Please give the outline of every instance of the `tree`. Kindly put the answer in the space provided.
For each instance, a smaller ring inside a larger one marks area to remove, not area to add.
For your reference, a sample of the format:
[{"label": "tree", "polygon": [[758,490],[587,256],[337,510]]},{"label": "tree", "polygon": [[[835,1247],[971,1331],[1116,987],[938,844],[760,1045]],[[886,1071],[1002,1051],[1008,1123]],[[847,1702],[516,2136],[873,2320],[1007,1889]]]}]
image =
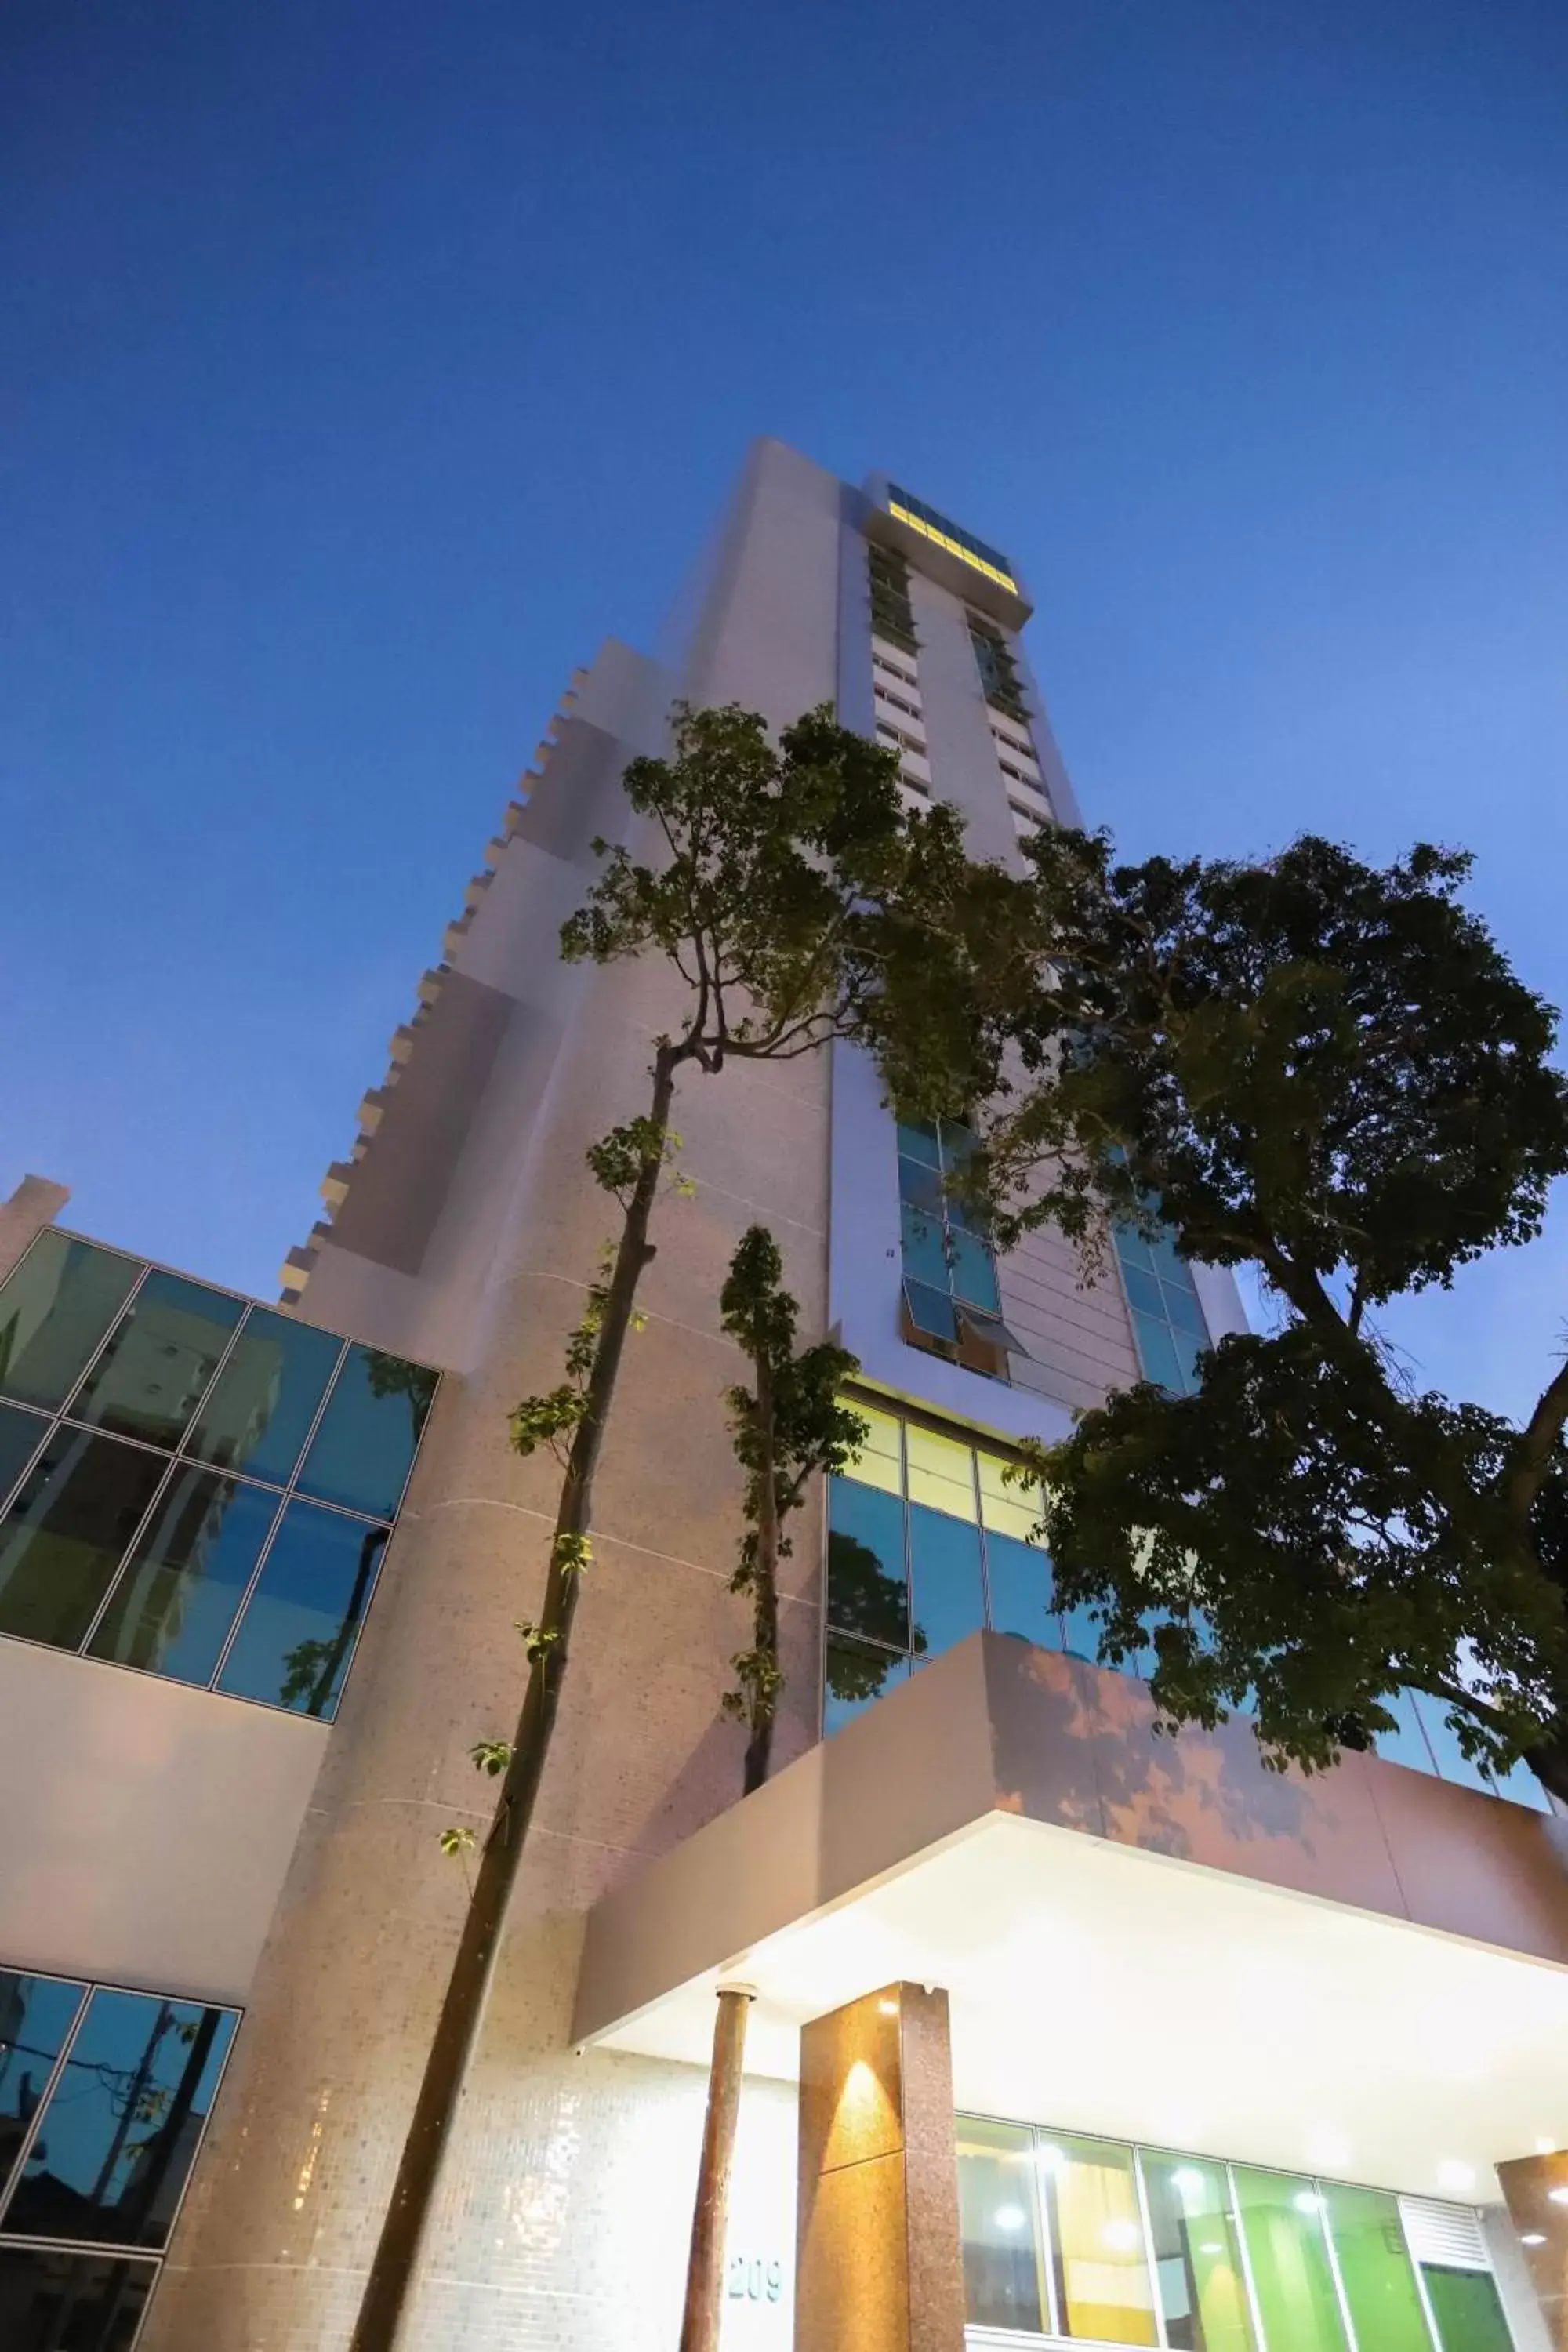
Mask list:
[{"label": "tree", "polygon": [[[477,2041],[568,1669],[570,1638],[590,1547],[595,1478],[641,1277],[655,1251],[649,1236],[656,1200],[677,1143],[671,1126],[677,1080],[689,1070],[716,1076],[730,1061],[790,1061],[839,1038],[867,1045],[900,1106],[942,1108],[997,1085],[1008,1023],[1028,967],[1029,893],[1014,877],[967,859],[953,811],[905,815],[893,754],[836,724],[826,709],[805,714],[772,744],[763,719],[733,706],[700,712],[677,706],[671,759],[634,759],[624,774],[626,796],[662,845],[657,866],[596,842],[603,866],[585,904],[562,929],[562,954],[571,961],[661,957],[687,984],[681,1025],[656,1041],[647,1108],[591,1146],[586,1160],[595,1182],[619,1204],[620,1224],[568,1347],[563,1382],[514,1409],[510,1435],[520,1453],[553,1446],[563,1470],[539,1620],[521,1623],[529,1668],[513,1737],[478,1743],[475,1764],[501,1783],[353,2340],[353,2352],[393,2352],[442,2157]],[[454,1850],[475,1841],[457,1831],[443,1841]]]},{"label": "tree", "polygon": [[1415,1391],[1377,1326],[1377,1310],[1542,1229],[1550,1182],[1568,1168],[1568,1087],[1551,1064],[1556,1013],[1518,979],[1480,920],[1459,901],[1468,859],[1423,845],[1382,871],[1313,836],[1267,861],[1115,864],[1104,836],[1044,835],[1032,854],[1053,966],[1021,1038],[1032,1079],[990,1120],[975,1182],[991,1194],[1003,1243],[1049,1219],[1094,1253],[1120,1220],[1152,1236],[1163,1228],[1188,1259],[1257,1268],[1279,1314],[1271,1334],[1227,1337],[1201,1358],[1201,1391],[1180,1398],[1145,1381],[1083,1415],[1065,1443],[1032,1453],[1061,1606],[1095,1610],[1108,1664],[1154,1645],[1153,1695],[1167,1721],[1212,1725],[1238,1705],[1252,1709],[1266,1759],[1319,1769],[1395,1727],[1389,1702],[1405,1686],[1433,1695],[1470,1757],[1500,1772],[1522,1756],[1555,1793],[1568,1799],[1568,1364],[1552,1372],[1522,1428],[1479,1406]]},{"label": "tree", "polygon": [[792,1555],[793,1541],[783,1530],[815,1474],[839,1471],[865,1443],[870,1431],[864,1418],[839,1402],[838,1391],[859,1369],[858,1358],[827,1340],[795,1352],[798,1304],[782,1286],[782,1259],[769,1230],[754,1224],[743,1234],[732,1258],[721,1299],[723,1329],[740,1344],[751,1365],[754,1387],[735,1386],[727,1393],[735,1450],[746,1475],[743,1507],[746,1528],[731,1591],[750,1595],[753,1612],[752,1645],[733,1658],[738,1687],[724,1698],[725,1711],[748,1724],[742,1792],[751,1794],[768,1776],[777,1701],[784,1681],[779,1664],[778,1563]]}]

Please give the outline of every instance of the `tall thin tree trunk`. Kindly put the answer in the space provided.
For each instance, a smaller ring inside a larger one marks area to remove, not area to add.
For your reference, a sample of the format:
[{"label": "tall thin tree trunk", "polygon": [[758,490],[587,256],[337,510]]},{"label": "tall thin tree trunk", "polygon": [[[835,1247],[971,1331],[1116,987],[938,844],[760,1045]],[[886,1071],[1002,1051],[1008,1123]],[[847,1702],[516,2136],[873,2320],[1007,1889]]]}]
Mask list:
[{"label": "tall thin tree trunk", "polygon": [[547,1637],[533,1659],[494,1819],[483,1849],[460,1938],[353,2337],[350,2352],[395,2352],[445,2152],[484,2020],[506,1918],[550,1746],[567,1662],[582,1575],[563,1562],[563,1539],[585,1536],[591,1517],[594,1481],[638,1283],[653,1251],[647,1236],[660,1175],[680,1048],[665,1041],[655,1054],[648,1145],[623,1224],[586,1393],[586,1407],[571,1446],[552,1544],[538,1635]]},{"label": "tall thin tree trunk", "polygon": [[717,2352],[721,2320],[724,2251],[748,2014],[753,1993],[750,1987],[724,1986],[718,1991],[708,2099],[693,2220],[679,2352]]},{"label": "tall thin tree trunk", "polygon": [[[755,1359],[757,1416],[761,1445],[754,1575],[754,1648],[777,1670],[779,1617],[777,1581],[779,1528],[775,1465],[773,1376],[764,1331]],[[753,1698],[751,1730],[743,1764],[743,1793],[748,1795],[763,1785],[769,1774],[776,1704],[776,1682],[771,1679],[756,1687]]]}]

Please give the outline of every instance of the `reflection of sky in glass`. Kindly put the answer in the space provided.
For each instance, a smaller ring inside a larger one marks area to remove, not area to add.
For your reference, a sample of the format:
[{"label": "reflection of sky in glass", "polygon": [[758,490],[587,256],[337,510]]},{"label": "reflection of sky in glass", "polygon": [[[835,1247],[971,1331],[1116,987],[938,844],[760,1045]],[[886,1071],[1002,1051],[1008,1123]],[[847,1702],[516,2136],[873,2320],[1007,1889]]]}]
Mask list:
[{"label": "reflection of sky in glass", "polygon": [[0,1971],[0,2190],[74,2019],[82,1989],[79,1983]]},{"label": "reflection of sky in glass", "polygon": [[388,1531],[298,1501],[289,1506],[223,1672],[218,1687],[230,1693],[330,1717],[346,1672],[354,1632],[368,1601]]},{"label": "reflection of sky in glass", "polygon": [[101,1988],[95,1992],[2,2220],[8,2231],[156,2245],[164,2238],[236,2024],[233,2013]]},{"label": "reflection of sky in glass", "polygon": [[300,1491],[347,1508],[389,1518],[396,1510],[434,1391],[436,1375],[363,1346],[352,1346],[300,1477]]}]

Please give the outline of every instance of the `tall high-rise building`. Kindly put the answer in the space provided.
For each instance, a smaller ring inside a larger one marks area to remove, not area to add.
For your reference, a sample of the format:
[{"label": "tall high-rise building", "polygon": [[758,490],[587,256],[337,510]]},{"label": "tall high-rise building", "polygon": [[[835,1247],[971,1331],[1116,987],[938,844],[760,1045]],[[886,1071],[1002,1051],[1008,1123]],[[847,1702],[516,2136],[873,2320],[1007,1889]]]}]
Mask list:
[{"label": "tall high-rise building", "polygon": [[[725,2273],[724,2352],[1091,2345],[1228,2352],[1538,2352],[1568,2335],[1568,1828],[1525,1774],[1494,1790],[1413,1699],[1397,1738],[1315,1780],[1263,1771],[1247,1722],[1160,1738],[1143,1681],[1094,1664],[1095,1629],[1062,1617],[1006,1464],[1120,1382],[1194,1383],[1202,1348],[1242,1321],[1230,1277],[1129,1236],[1094,1278],[1048,1234],[1001,1257],[942,1191],[963,1127],[897,1128],[865,1058],[842,1046],[789,1065],[684,1076],[676,1114],[693,1197],[668,1199],[607,1444],[570,1678],[496,1991],[429,2233],[406,2352],[665,2352],[676,2340],[717,1990],[743,1979],[752,1998]],[[742,703],[780,726],[816,705],[897,749],[910,801],[956,803],[976,854],[1011,860],[1030,827],[1079,819],[1022,640],[1031,604],[1016,561],[884,478],[854,489],[777,443],[761,443],[657,660],[611,642],[575,680],[325,1189],[329,1216],[288,1260],[281,1312],[68,1234],[57,1189],[29,1180],[0,1221],[0,2341],[5,2352],[344,2352],[468,1895],[440,1833],[488,1817],[470,1749],[511,1727],[525,1666],[514,1623],[538,1603],[556,1471],[508,1444],[516,1399],[553,1383],[605,1230],[584,1147],[642,1107],[652,1038],[674,1021],[679,984],[663,969],[563,965],[556,936],[595,873],[595,838],[637,838],[619,779],[630,756],[665,748],[671,700]],[[740,1233],[760,1220],[777,1235],[807,1337],[832,1331],[858,1357],[867,1448],[804,1514],[783,1596],[784,1692],[773,1779],[742,1800],[742,1731],[721,1709],[749,1620],[731,1590],[741,1492],[722,1401],[741,1365],[720,1327],[719,1288]]]}]

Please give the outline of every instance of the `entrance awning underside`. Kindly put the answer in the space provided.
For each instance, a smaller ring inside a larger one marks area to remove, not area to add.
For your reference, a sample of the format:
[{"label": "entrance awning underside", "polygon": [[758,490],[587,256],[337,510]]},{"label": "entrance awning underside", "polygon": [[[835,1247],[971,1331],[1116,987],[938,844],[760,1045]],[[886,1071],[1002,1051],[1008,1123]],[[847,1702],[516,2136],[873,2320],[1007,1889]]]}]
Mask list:
[{"label": "entrance awning underside", "polygon": [[948,1991],[959,2107],[1451,2197],[1493,2198],[1496,2161],[1568,2143],[1568,1823],[1366,1756],[1312,1780],[1264,1772],[1247,1724],[1162,1739],[1142,1684],[1003,1636],[977,1634],[595,1906],[588,1924],[574,2027],[579,2042],[706,2064],[718,1983],[742,1978],[756,1987],[747,2069],[793,2078],[802,2023],[883,1984],[906,1979]]}]

